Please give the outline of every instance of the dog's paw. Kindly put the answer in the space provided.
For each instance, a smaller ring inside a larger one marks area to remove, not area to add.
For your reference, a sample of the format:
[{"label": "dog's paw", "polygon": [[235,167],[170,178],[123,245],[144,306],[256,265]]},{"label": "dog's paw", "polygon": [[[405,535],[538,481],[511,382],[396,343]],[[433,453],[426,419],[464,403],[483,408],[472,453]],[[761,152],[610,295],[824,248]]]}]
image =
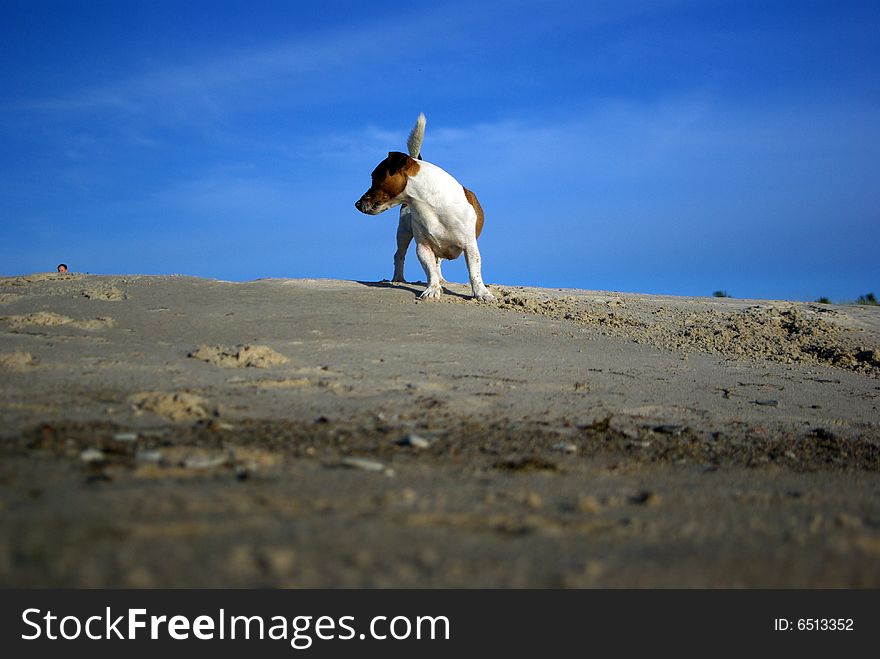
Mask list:
[{"label": "dog's paw", "polygon": [[429,285],[423,293],[419,297],[419,299],[437,299],[441,297],[443,292],[441,286],[437,284],[433,285]]},{"label": "dog's paw", "polygon": [[477,292],[474,296],[474,299],[480,302],[495,302],[496,300],[495,296],[486,288],[481,289],[483,290]]}]

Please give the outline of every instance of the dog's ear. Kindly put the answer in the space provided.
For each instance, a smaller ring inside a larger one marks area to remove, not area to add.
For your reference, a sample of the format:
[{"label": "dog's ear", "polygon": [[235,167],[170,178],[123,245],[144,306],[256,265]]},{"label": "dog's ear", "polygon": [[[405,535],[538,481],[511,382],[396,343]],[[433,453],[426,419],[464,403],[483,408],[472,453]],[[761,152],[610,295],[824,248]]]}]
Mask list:
[{"label": "dog's ear", "polygon": [[409,177],[414,176],[419,170],[419,166],[418,162],[408,155],[400,152],[389,152],[386,162],[388,165],[389,174],[393,174],[399,172]]}]

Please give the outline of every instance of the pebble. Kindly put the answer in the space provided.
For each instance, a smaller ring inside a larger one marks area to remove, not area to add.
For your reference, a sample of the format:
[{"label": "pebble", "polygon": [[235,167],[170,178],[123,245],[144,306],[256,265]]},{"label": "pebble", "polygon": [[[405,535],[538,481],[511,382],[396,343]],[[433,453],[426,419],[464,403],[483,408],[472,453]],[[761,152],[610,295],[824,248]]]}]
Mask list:
[{"label": "pebble", "polygon": [[183,467],[194,469],[208,469],[218,467],[224,465],[228,459],[226,455],[219,455],[217,456],[191,456],[186,458],[183,463]]},{"label": "pebble", "polygon": [[535,492],[528,492],[524,498],[524,504],[530,508],[535,509],[541,508],[543,504],[543,500],[539,494]]},{"label": "pebble", "polygon": [[234,430],[234,425],[214,419],[201,419],[194,425],[199,428],[203,428],[212,432],[217,432],[223,430]]},{"label": "pebble", "polygon": [[418,435],[410,433],[396,443],[401,446],[411,446],[415,448],[425,449],[431,445],[431,441],[424,438]]},{"label": "pebble", "polygon": [[558,451],[566,453],[577,453],[578,448],[575,444],[562,442],[552,445],[551,449]]},{"label": "pebble", "polygon": [[778,401],[774,399],[758,399],[753,402],[758,405],[763,406],[778,407]]},{"label": "pebble", "polygon": [[113,435],[113,440],[117,441],[128,442],[132,442],[137,440],[139,434],[132,432],[125,432],[121,433],[117,433]]},{"label": "pebble", "polygon": [[592,496],[583,496],[579,498],[576,506],[578,511],[586,513],[597,513],[601,511],[602,505],[596,497]]},{"label": "pebble", "polygon": [[662,425],[654,426],[653,429],[654,432],[676,436],[681,435],[687,428],[686,426],[669,424],[664,424]]},{"label": "pebble", "polygon": [[417,493],[413,490],[409,488],[404,488],[406,489],[401,490],[397,498],[401,502],[407,504],[411,504],[415,503],[418,498]]},{"label": "pebble", "polygon": [[380,472],[385,470],[385,465],[380,462],[364,458],[354,457],[346,457],[341,459],[339,464],[345,467],[368,471]]},{"label": "pebble", "polygon": [[645,505],[657,505],[661,499],[659,495],[651,491],[643,491],[634,496],[630,497],[629,501],[634,504]]},{"label": "pebble", "polygon": [[105,460],[105,456],[104,452],[99,449],[93,448],[89,448],[82,451],[79,456],[82,461],[89,463],[95,462],[99,462]]},{"label": "pebble", "polygon": [[135,459],[139,461],[157,463],[161,461],[162,457],[161,452],[154,450],[140,450],[135,455]]}]

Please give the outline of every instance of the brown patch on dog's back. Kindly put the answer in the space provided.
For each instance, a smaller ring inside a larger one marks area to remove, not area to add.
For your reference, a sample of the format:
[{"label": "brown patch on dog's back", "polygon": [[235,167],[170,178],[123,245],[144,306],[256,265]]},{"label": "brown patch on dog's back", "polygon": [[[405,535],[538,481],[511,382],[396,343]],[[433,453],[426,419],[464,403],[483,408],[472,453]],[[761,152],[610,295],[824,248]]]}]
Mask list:
[{"label": "brown patch on dog's back", "polygon": [[484,221],[484,214],[475,194],[471,191],[463,187],[464,192],[468,202],[471,204],[475,211],[476,215],[476,224],[475,237],[479,237],[483,227]]}]

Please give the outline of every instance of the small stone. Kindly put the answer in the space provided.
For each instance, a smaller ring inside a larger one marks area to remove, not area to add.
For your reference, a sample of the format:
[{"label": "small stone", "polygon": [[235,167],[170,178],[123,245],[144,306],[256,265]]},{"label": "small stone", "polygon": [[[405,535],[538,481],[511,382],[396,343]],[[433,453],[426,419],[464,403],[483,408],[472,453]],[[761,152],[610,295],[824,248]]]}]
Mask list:
[{"label": "small stone", "polygon": [[139,461],[157,463],[161,461],[162,457],[161,452],[154,450],[140,450],[135,455],[135,459]]},{"label": "small stone", "polygon": [[754,403],[760,406],[777,407],[779,403],[774,399],[759,399],[754,401]]},{"label": "small stone", "polygon": [[649,491],[643,491],[629,498],[630,503],[642,505],[656,505],[661,502],[660,496],[653,492]]},{"label": "small stone", "polygon": [[428,448],[431,444],[431,441],[424,438],[416,434],[410,433],[396,443],[401,446],[409,446],[422,449]]},{"label": "small stone", "polygon": [[525,505],[533,509],[537,509],[542,507],[543,501],[540,495],[535,492],[531,491],[526,494],[524,501]]},{"label": "small stone", "polygon": [[566,453],[577,453],[578,448],[575,444],[562,442],[554,444],[551,448],[554,450]]},{"label": "small stone", "polygon": [[292,550],[285,547],[273,547],[261,549],[260,557],[273,573],[287,573],[294,567],[296,560],[296,553]]},{"label": "small stone", "polygon": [[655,432],[663,434],[667,434],[675,436],[681,435],[687,428],[686,426],[669,424],[664,424],[662,425],[655,426],[651,429]]},{"label": "small stone", "polygon": [[117,441],[126,442],[132,442],[137,440],[139,434],[132,432],[125,432],[121,433],[117,433],[113,435],[113,440]]},{"label": "small stone", "polygon": [[405,504],[410,505],[416,502],[418,498],[417,493],[413,490],[409,488],[404,488],[406,489],[401,490],[397,498],[401,502]]},{"label": "small stone", "polygon": [[593,496],[584,496],[579,498],[577,505],[577,509],[579,512],[596,514],[601,511],[602,507],[601,503]]},{"label": "small stone", "polygon": [[201,455],[194,455],[186,458],[183,463],[183,466],[190,469],[209,469],[219,467],[226,464],[228,457],[224,455],[207,456]]},{"label": "small stone", "polygon": [[87,463],[91,463],[104,461],[106,456],[105,456],[104,452],[99,449],[93,448],[89,448],[82,451],[79,456],[81,460]]},{"label": "small stone", "polygon": [[385,470],[385,465],[380,462],[364,458],[354,457],[345,457],[340,460],[339,464],[344,467],[367,471],[380,472]]}]

